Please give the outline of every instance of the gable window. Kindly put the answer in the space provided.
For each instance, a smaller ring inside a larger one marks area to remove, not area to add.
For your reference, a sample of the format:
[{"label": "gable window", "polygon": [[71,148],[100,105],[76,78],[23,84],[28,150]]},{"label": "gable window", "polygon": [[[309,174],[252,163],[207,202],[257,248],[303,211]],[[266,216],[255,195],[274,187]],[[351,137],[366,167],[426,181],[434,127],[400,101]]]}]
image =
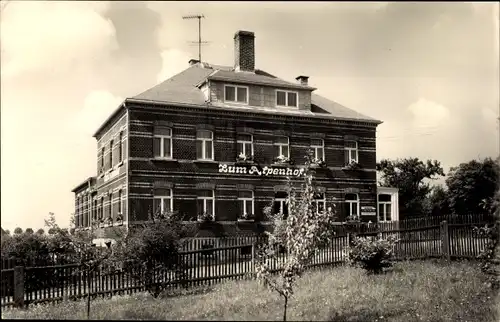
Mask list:
[{"label": "gable window", "polygon": [[347,165],[354,161],[354,162],[358,163],[358,145],[357,141],[349,140],[345,142],[345,148],[344,146],[345,154],[345,164]]},{"label": "gable window", "polygon": [[287,201],[288,193],[284,191],[279,191],[275,193],[275,195],[273,207],[273,213],[276,214],[280,213],[278,214],[288,215],[288,206]]},{"label": "gable window", "polygon": [[212,160],[214,159],[213,154],[213,132],[208,130],[198,130],[197,133],[196,149],[197,155],[197,159],[202,160]]},{"label": "gable window", "polygon": [[122,162],[123,160],[123,132],[122,130],[119,134],[119,148],[118,155],[119,161],[117,162]]},{"label": "gable window", "polygon": [[276,93],[276,106],[283,107],[298,107],[298,101],[297,96],[298,98],[298,94],[297,92],[289,91],[277,90]]},{"label": "gable window", "polygon": [[113,166],[113,147],[114,141],[112,140],[110,140],[110,145],[109,150],[110,148],[109,157],[109,165],[111,169]]},{"label": "gable window", "polygon": [[237,137],[237,155],[244,154],[242,155],[249,156],[253,156],[253,136],[250,134],[238,134]]},{"label": "gable window", "polygon": [[172,189],[156,189],[155,192],[153,203],[154,213],[157,214],[162,214],[170,212],[173,210],[173,196]]},{"label": "gable window", "polygon": [[276,157],[278,157],[282,155],[288,158],[289,158],[289,138],[285,136],[277,136],[274,142],[275,156]]},{"label": "gable window", "polygon": [[171,128],[162,128],[160,133],[154,133],[153,142],[153,150],[155,158],[172,158],[172,132]]},{"label": "gable window", "polygon": [[226,102],[240,103],[244,104],[248,104],[248,87],[242,86],[229,85],[225,85],[224,90],[225,88],[224,98]]},{"label": "gable window", "polygon": [[213,221],[215,217],[215,204],[214,191],[212,190],[201,190],[198,192],[197,203],[198,213],[201,214],[207,214],[211,216]]},{"label": "gable window", "polygon": [[325,193],[319,193],[319,192],[314,194],[314,199],[313,203],[316,211],[318,213],[325,211],[326,207],[326,202]]},{"label": "gable window", "polygon": [[359,202],[358,195],[353,193],[350,193],[345,195],[346,215],[346,216],[350,216],[357,217],[359,213]]},{"label": "gable window", "polygon": [[313,150],[315,159],[324,161],[324,140],[322,139],[312,139],[311,142],[311,149]]},{"label": "gable window", "polygon": [[240,218],[247,218],[247,216],[255,214],[254,213],[254,195],[253,191],[249,190],[243,190],[238,192],[238,200],[241,206],[240,211]]},{"label": "gable window", "polygon": [[379,222],[386,222],[391,221],[391,195],[387,194],[380,194],[378,197],[378,202]]}]

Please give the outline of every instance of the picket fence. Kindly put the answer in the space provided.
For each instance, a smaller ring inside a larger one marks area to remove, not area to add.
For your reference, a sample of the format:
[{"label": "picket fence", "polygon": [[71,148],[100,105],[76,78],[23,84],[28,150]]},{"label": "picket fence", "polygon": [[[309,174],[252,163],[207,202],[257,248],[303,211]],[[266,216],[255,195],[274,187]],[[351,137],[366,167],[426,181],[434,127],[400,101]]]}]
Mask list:
[{"label": "picket fence", "polygon": [[[344,226],[339,228],[339,232],[323,247],[317,250],[309,266],[310,268],[343,265],[346,261],[346,249],[354,235],[375,237],[378,233],[385,237],[394,233],[400,240],[394,250],[396,260],[406,260],[436,257],[450,260],[456,258],[476,258],[485,247],[487,239],[475,233],[473,228],[485,224],[485,218],[476,217],[455,219],[447,217],[450,221],[440,221],[435,218],[417,220],[413,222],[405,221],[379,224],[371,226]],[[86,297],[107,296],[145,291],[144,281],[133,277],[125,270],[107,271],[103,269],[88,273],[79,269],[78,264],[68,264],[42,267],[17,266],[1,270],[1,291],[0,298],[2,307],[13,306],[20,307],[47,302],[55,302]],[[153,280],[165,282],[171,289],[208,285],[226,280],[248,278],[255,275],[255,256],[259,243],[266,241],[263,237],[228,238],[225,242],[226,246],[220,247],[220,239],[195,239],[185,242],[179,260],[184,263],[181,279],[174,273],[162,274],[156,273]],[[286,257],[285,252],[272,260],[271,269],[279,270]]]}]

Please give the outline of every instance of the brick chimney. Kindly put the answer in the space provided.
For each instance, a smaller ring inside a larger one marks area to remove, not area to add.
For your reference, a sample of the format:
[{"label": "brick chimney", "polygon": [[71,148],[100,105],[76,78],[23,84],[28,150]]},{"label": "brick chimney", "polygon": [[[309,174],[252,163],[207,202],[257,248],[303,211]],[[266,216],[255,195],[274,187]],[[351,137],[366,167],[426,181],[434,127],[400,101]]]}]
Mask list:
[{"label": "brick chimney", "polygon": [[234,67],[236,71],[240,71],[255,72],[255,50],[254,39],[255,37],[253,32],[245,31],[238,31],[234,37],[235,63]]},{"label": "brick chimney", "polygon": [[310,77],[301,75],[296,77],[297,82],[301,85],[308,86],[308,78]]},{"label": "brick chimney", "polygon": [[189,61],[189,65],[192,66],[197,64],[198,62],[199,64],[199,60],[195,59],[190,59]]}]

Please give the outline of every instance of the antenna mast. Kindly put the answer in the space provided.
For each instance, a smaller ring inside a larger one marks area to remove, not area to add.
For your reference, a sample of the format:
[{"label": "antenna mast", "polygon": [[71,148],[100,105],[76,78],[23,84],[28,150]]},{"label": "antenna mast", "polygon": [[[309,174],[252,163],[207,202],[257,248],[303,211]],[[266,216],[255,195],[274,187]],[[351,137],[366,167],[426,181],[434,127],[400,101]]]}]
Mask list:
[{"label": "antenna mast", "polygon": [[181,18],[186,19],[198,19],[198,41],[190,43],[197,43],[198,45],[199,62],[201,63],[202,62],[201,57],[201,46],[202,44],[206,44],[209,42],[205,41],[202,41],[201,38],[201,19],[204,18],[205,18],[203,14],[199,15],[192,15],[184,16]]}]

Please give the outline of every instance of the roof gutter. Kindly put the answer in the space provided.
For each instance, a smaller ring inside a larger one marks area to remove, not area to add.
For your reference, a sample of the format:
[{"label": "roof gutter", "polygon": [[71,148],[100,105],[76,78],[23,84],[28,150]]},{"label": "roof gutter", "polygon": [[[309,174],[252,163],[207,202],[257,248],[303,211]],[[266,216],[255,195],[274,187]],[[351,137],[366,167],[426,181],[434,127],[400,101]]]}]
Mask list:
[{"label": "roof gutter", "polygon": [[[125,101],[131,103],[148,104],[160,106],[169,106],[186,107],[201,108],[213,110],[221,110],[226,111],[250,113],[262,114],[266,114],[277,115],[270,112],[255,110],[238,110],[234,108],[230,108],[218,107],[215,109],[207,104],[189,104],[177,102],[160,102],[151,100],[147,100],[131,98],[127,98]],[[315,114],[304,115],[284,114],[277,114],[284,116],[293,116],[328,119],[335,120],[347,121],[360,122],[374,124],[378,125],[384,122],[377,120],[360,119],[344,118],[334,117],[330,115],[326,114],[315,113]]]}]

